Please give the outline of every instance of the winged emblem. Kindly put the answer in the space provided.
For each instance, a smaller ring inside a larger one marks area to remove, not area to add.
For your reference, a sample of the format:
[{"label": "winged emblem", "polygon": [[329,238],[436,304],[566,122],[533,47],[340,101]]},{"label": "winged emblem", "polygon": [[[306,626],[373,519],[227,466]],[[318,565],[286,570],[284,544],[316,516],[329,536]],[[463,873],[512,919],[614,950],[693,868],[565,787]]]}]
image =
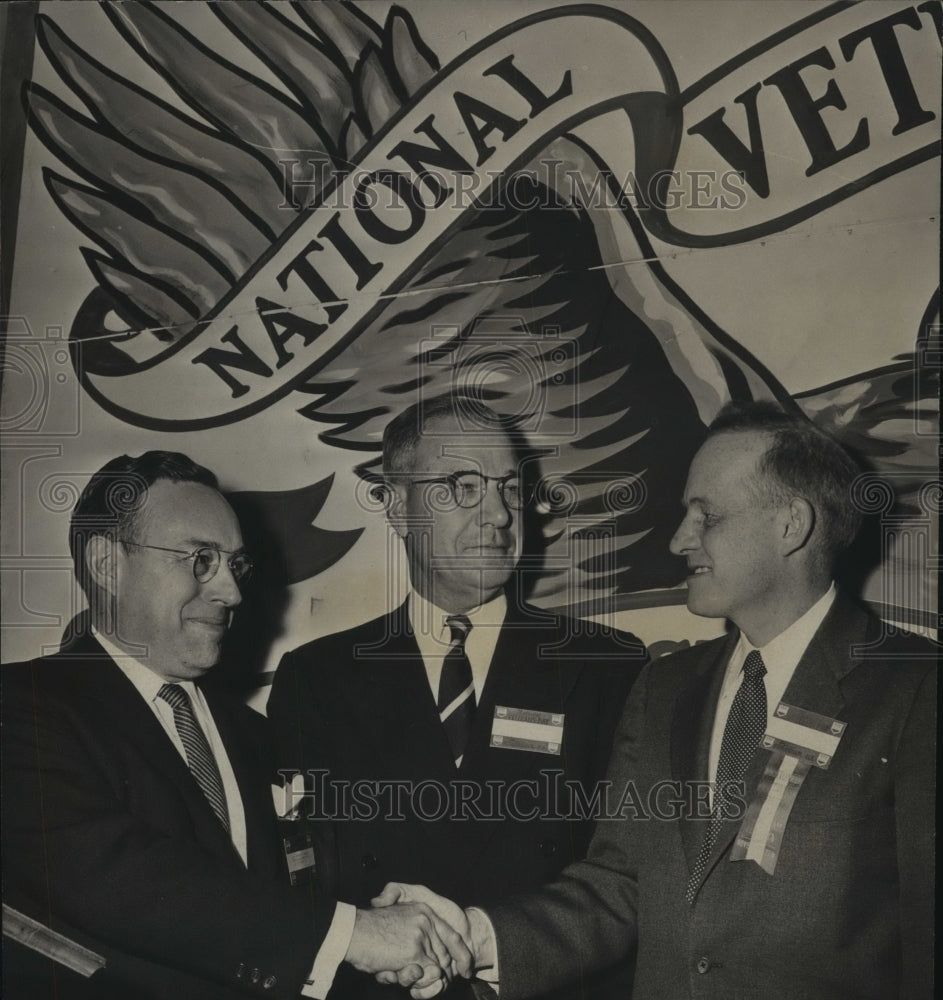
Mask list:
[{"label": "winged emblem", "polygon": [[[299,413],[368,480],[377,469],[380,434],[388,418],[422,393],[434,394],[460,383],[518,422],[540,453],[544,500],[533,582],[535,600],[584,612],[645,605],[651,591],[678,586],[683,568],[667,551],[687,467],[714,413],[730,398],[770,398],[803,410],[870,454],[913,471],[912,490],[933,464],[924,441],[902,429],[900,415],[914,404],[901,387],[915,360],[794,400],[761,364],[706,316],[661,267],[637,213],[601,207],[559,187],[560,174],[617,187],[604,162],[578,134],[561,135],[515,179],[515,196],[472,211],[358,337],[296,390]],[[38,17],[37,40],[75,102],[33,83],[25,94],[32,130],[70,173],[46,170],[45,184],[62,213],[90,240],[83,252],[96,287],[89,300],[108,306],[108,324],[76,323],[71,336],[83,341],[82,364],[92,371],[118,375],[169,348],[201,321],[332,180],[353,168],[364,145],[434,79],[441,66],[407,11],[394,5],[382,25],[346,3],[279,2],[205,4],[227,38],[221,49],[251,53],[256,72],[221,55],[185,27],[175,8],[144,2],[101,5],[125,44],[169,85],[177,99],[173,104],[114,71],[77,46],[46,16]]]}]

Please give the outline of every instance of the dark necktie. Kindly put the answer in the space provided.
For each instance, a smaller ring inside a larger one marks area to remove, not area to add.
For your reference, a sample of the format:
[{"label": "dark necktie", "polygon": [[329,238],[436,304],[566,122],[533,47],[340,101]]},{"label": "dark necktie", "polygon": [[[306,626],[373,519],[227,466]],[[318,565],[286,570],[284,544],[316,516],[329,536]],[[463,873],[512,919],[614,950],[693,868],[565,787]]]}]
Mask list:
[{"label": "dark necktie", "polygon": [[[686,897],[689,903],[693,902],[721,828],[733,814],[727,786],[741,782],[750,761],[766,729],[767,715],[767,703],[764,679],[766,669],[759,651],[753,650],[747,656],[742,669],[743,678],[732,703],[725,727],[718,762],[711,818],[686,890]],[[738,809],[742,807],[742,797],[735,793],[732,798]]]},{"label": "dark necktie", "polygon": [[439,714],[447,736],[456,768],[460,765],[470,734],[475,714],[475,697],[472,670],[465,649],[466,638],[472,627],[468,618],[462,614],[445,618],[451,634],[451,647],[444,660],[439,684],[438,703]]},{"label": "dark necktie", "polygon": [[164,684],[157,693],[159,697],[171,706],[176,730],[184,747],[188,766],[206,798],[225,829],[230,833],[230,825],[226,798],[220,773],[207,739],[194,714],[189,696],[179,684]]}]

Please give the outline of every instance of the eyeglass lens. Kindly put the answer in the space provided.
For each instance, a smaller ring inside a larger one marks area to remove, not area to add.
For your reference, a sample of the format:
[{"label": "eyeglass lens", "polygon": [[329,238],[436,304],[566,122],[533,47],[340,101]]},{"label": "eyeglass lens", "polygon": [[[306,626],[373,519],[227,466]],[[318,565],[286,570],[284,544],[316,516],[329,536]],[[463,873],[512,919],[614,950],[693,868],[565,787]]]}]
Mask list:
[{"label": "eyeglass lens", "polygon": [[[198,582],[205,583],[214,577],[218,571],[221,559],[220,552],[213,547],[204,547],[197,550],[194,554],[193,569],[194,575]],[[251,559],[246,553],[235,553],[228,561],[229,568],[237,584],[245,581],[250,574],[253,564]]]},{"label": "eyeglass lens", "polygon": [[[453,479],[453,489],[456,503],[463,507],[475,507],[481,503],[485,495],[489,478],[475,474],[466,474]],[[522,506],[522,498],[520,482],[517,478],[489,480],[496,483],[504,501],[509,507],[518,508]]]}]

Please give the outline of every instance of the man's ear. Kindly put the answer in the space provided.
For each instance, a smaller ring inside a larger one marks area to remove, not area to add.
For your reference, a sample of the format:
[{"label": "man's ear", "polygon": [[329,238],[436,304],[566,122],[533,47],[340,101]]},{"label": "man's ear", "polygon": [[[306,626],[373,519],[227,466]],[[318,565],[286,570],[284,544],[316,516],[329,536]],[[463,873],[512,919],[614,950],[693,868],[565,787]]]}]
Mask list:
[{"label": "man's ear", "polygon": [[406,486],[398,483],[387,483],[384,487],[384,500],[387,519],[399,537],[405,538],[407,533],[406,513],[405,509],[406,501]]},{"label": "man's ear", "polygon": [[87,540],[85,550],[85,562],[90,581],[102,592],[114,595],[117,589],[117,580],[119,557],[117,550],[118,542],[104,535],[97,534],[92,536]]},{"label": "man's ear", "polygon": [[781,544],[781,551],[784,556],[788,556],[806,546],[812,535],[816,521],[815,510],[808,501],[800,497],[793,497],[783,509]]}]

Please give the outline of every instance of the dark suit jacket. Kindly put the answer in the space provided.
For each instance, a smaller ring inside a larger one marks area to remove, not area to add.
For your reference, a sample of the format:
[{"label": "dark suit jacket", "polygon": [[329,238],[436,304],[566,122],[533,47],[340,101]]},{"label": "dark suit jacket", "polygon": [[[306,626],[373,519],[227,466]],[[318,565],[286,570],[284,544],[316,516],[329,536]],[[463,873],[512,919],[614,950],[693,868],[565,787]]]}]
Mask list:
[{"label": "dark suit jacket", "polygon": [[[729,854],[739,823],[731,821],[722,832],[693,907],[683,895],[701,840],[704,820],[603,822],[597,830],[587,861],[569,868],[565,881],[489,909],[498,936],[501,1000],[513,1000],[567,980],[580,962],[592,967],[620,954],[638,934],[635,1000],[709,998],[720,1000],[929,1000],[932,996],[936,649],[929,642],[903,634],[881,639],[879,622],[839,597],[806,651],[782,700],[848,724],[828,771],[813,767],[799,793],[787,824],[775,873],[769,876],[752,861],[730,862]],[[633,781],[642,801],[659,781],[705,779],[712,722],[723,673],[738,636],[734,634],[655,661],[634,687],[614,747],[609,776],[620,786]],[[745,777],[748,802],[771,752],[758,749]]]},{"label": "dark suit jacket", "polygon": [[[3,720],[3,856],[5,901],[107,956],[108,968],[83,984],[61,971],[57,995],[75,995],[180,998],[236,997],[249,993],[271,997],[296,996],[333,914],[333,904],[309,887],[291,889],[271,796],[273,769],[264,719],[242,705],[207,691],[207,698],[239,784],[247,824],[248,870],[183,761],[141,696],[92,637],[79,640],[67,653],[2,668]],[[41,996],[7,975],[6,995]],[[38,973],[36,961],[17,962],[25,982]]]},{"label": "dark suit jacket", "polygon": [[[643,663],[644,651],[638,640],[622,633],[590,634],[591,626],[528,609],[510,612],[499,637],[461,768],[456,770],[404,605],[398,611],[356,628],[312,642],[286,655],[276,674],[268,710],[279,744],[279,766],[292,770],[323,769],[340,782],[407,782],[417,793],[413,809],[408,790],[401,793],[400,808],[384,797],[375,813],[332,823],[335,865],[330,888],[339,898],[365,907],[388,881],[420,882],[460,902],[483,897],[490,899],[543,882],[585,854],[592,828],[592,819],[568,819],[567,780],[589,789],[603,777],[616,724],[629,689]],[[560,755],[489,746],[495,705],[565,714],[564,736]],[[332,996],[391,995],[390,990],[345,970]],[[625,967],[619,976],[587,986],[594,997],[627,996]],[[517,799],[502,807],[499,796],[510,792]]]}]

